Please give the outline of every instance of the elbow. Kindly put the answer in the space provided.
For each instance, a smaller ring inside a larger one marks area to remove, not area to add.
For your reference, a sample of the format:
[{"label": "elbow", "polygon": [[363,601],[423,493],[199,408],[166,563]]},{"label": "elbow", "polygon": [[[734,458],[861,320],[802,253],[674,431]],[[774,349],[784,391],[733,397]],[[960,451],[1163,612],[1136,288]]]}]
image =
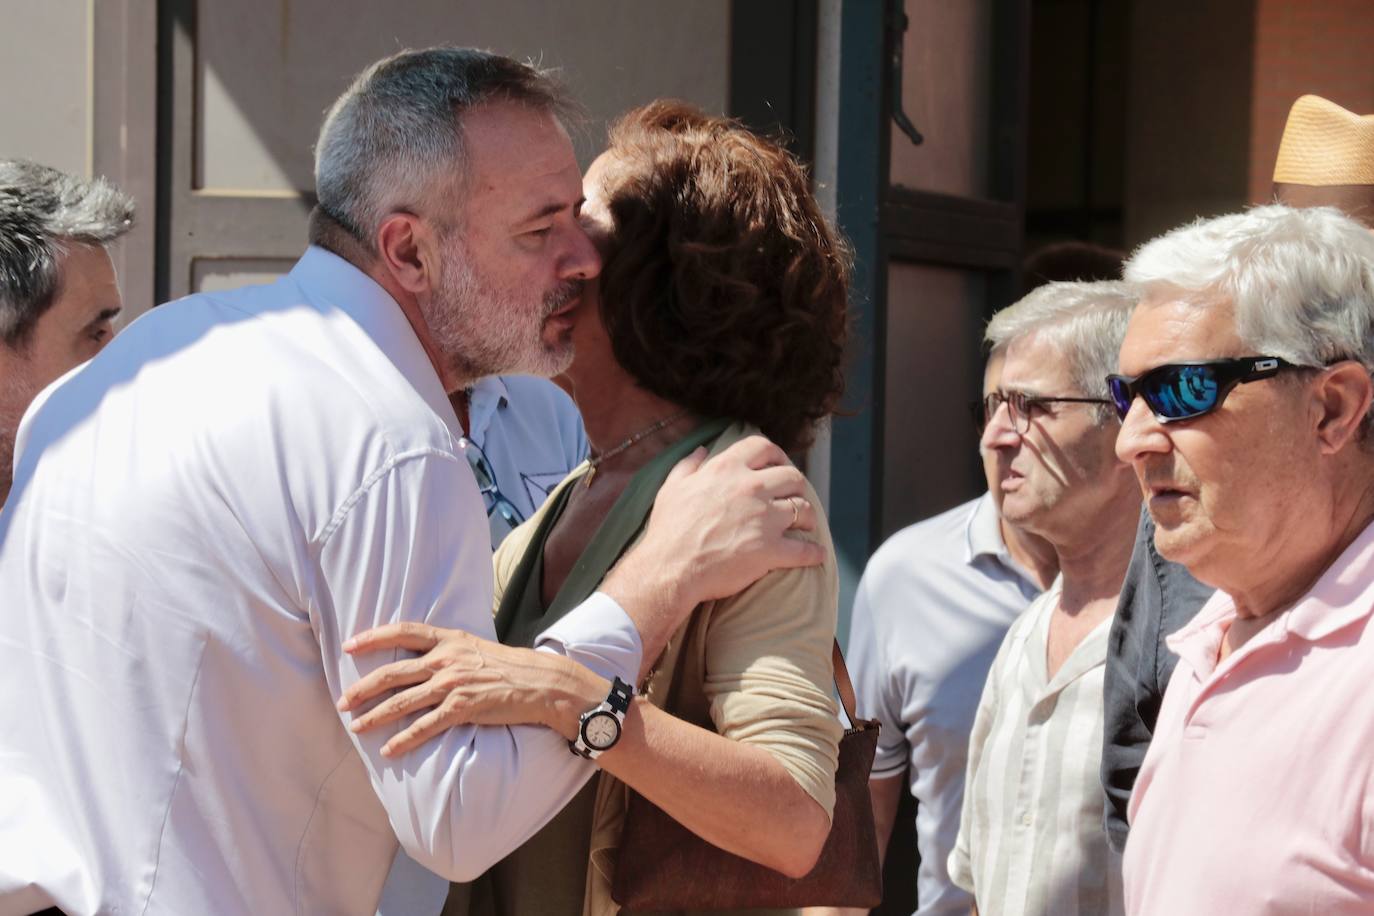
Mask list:
[{"label": "elbow", "polygon": [[501,850],[492,845],[477,843],[464,843],[437,837],[399,837],[402,848],[419,865],[450,882],[466,883],[477,879],[499,861]]},{"label": "elbow", "polygon": [[447,863],[448,867],[436,872],[450,882],[459,883],[468,883],[476,880],[496,864],[499,859],[479,859],[471,857],[464,857]]},{"label": "elbow", "polygon": [[805,813],[798,817],[795,829],[787,831],[787,841],[785,846],[777,851],[777,860],[769,866],[789,878],[798,879],[806,876],[816,867],[830,833],[831,822],[819,805],[808,797],[805,804],[800,806]]}]

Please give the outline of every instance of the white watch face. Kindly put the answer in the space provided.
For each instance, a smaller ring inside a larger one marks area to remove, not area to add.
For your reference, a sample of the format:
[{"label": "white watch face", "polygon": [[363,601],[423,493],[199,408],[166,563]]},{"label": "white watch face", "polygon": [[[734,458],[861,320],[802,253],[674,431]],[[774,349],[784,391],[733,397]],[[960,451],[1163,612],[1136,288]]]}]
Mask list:
[{"label": "white watch face", "polygon": [[591,747],[598,750],[606,749],[613,745],[619,736],[619,723],[613,714],[604,711],[600,711],[587,719],[583,728],[584,741]]}]

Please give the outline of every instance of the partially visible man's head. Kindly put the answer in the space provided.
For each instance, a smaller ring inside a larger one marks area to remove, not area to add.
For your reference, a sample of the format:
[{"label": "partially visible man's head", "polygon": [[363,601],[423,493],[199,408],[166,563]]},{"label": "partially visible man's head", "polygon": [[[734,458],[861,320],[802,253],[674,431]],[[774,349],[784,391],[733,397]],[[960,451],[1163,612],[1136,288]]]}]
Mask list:
[{"label": "partially visible man's head", "polygon": [[990,485],[1000,492],[1003,518],[1056,544],[1082,535],[1082,527],[1103,511],[1114,511],[1131,485],[1129,469],[1119,463],[1113,452],[1117,423],[1109,412],[1105,376],[1115,367],[1117,352],[1136,298],[1131,288],[1119,282],[1047,284],[996,315],[984,335],[995,360],[1002,359],[1000,380],[981,442]]},{"label": "partially visible man's head", "polygon": [[0,159],[0,504],[9,490],[15,429],[24,411],[38,391],[74,367],[94,356],[113,335],[112,323],[123,305],[106,245],[130,230],[134,211],[133,200],[101,179],[84,180],[32,162]]},{"label": "partially visible man's head", "polygon": [[1065,281],[1076,282],[1121,280],[1121,268],[1126,256],[1121,251],[1093,243],[1076,240],[1066,240],[1044,246],[1025,259],[1022,265],[1022,296],[1047,283]]},{"label": "partially visible man's head", "polygon": [[[1118,442],[1117,453],[1134,466],[1156,525],[1156,543],[1162,555],[1185,564],[1196,577],[1224,588],[1263,577],[1318,547],[1352,491],[1364,487],[1373,463],[1369,446],[1370,373],[1374,368],[1374,233],[1331,208],[1297,209],[1275,205],[1198,222],[1173,231],[1143,246],[1126,264],[1126,278],[1142,288],[1142,303],[1133,317],[1121,351],[1120,373],[1133,379],[1153,370],[1142,397],[1132,397]],[[1272,356],[1282,363],[1259,363],[1251,378],[1241,375],[1251,364],[1160,370],[1181,362],[1233,359]],[[1183,419],[1160,419],[1199,410],[1204,411]]]},{"label": "partially visible man's head", "polygon": [[582,281],[599,270],[599,259],[576,220],[581,198],[581,177],[563,121],[575,108],[568,95],[547,73],[501,56],[471,49],[437,48],[399,53],[368,67],[330,108],[316,147],[317,212],[312,219],[311,240],[355,262],[363,260],[387,272],[401,289],[414,295],[445,373],[464,380],[502,372],[557,373],[571,360],[569,311],[576,303]]}]

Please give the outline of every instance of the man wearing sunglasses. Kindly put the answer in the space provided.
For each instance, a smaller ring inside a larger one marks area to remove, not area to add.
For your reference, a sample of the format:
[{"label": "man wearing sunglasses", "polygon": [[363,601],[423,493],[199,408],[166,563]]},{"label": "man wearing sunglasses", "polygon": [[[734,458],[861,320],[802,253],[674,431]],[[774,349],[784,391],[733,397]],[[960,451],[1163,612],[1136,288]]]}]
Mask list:
[{"label": "man wearing sunglasses", "polygon": [[989,671],[971,733],[961,823],[948,868],[953,882],[971,893],[982,916],[1001,914],[1121,913],[1122,901],[1119,861],[1107,846],[1100,827],[1098,769],[1102,722],[1102,673],[1110,622],[1130,552],[1141,501],[1130,471],[1113,453],[1117,427],[1103,377],[1114,364],[1135,299],[1132,289],[1120,283],[1049,283],[994,317],[986,334],[989,344],[1006,352],[1000,387],[989,396],[982,448],[996,457],[1004,520],[1049,542],[1057,556],[1061,575],[1011,626]]},{"label": "man wearing sunglasses", "polygon": [[[1162,700],[1178,657],[1168,646],[1167,638],[1191,621],[1215,589],[1191,576],[1185,566],[1162,557],[1154,544],[1154,523],[1144,511],[1113,627],[1105,679],[1105,720],[1102,777],[1105,799],[1105,827],[1115,849],[1123,850],[1128,836],[1127,813],[1131,792],[1150,743]],[[1273,188],[1277,201],[1295,207],[1333,206],[1374,230],[1374,116],[1358,116],[1320,97],[1307,95],[1293,103],[1280,145]],[[1192,376],[1173,396],[1168,393],[1168,379],[1158,378],[1146,384],[1164,385],[1153,397],[1176,400],[1175,410],[1186,410],[1189,399],[1200,396],[1206,404],[1212,381],[1218,394],[1240,374],[1270,372],[1269,366],[1234,365],[1213,378],[1209,369],[1188,369],[1182,374]]]},{"label": "man wearing sunglasses", "polygon": [[[882,726],[869,785],[881,858],[886,857],[904,790],[915,800],[915,841],[918,854],[915,916],[964,916],[972,898],[951,882],[945,865],[959,828],[969,736],[988,669],[1008,628],[1057,575],[1057,556],[1050,544],[1001,518],[1002,479],[1010,473],[993,450],[980,447],[988,493],[896,532],[872,556],[857,587],[848,645],[848,664],[855,683],[859,716],[878,720]],[[973,406],[979,434],[999,407],[1004,347],[989,353],[982,386],[985,397]]]},{"label": "man wearing sunglasses", "polygon": [[1128,913],[1253,912],[1369,913],[1374,907],[1374,769],[1374,694],[1368,687],[1374,658],[1374,449],[1369,420],[1374,393],[1374,233],[1334,210],[1269,206],[1186,226],[1147,244],[1127,263],[1126,277],[1141,286],[1142,298],[1122,346],[1119,372],[1109,383],[1122,426],[1116,453],[1133,467],[1154,522],[1157,551],[1219,591],[1167,644],[1179,657],[1130,803],[1131,833],[1124,857]]}]

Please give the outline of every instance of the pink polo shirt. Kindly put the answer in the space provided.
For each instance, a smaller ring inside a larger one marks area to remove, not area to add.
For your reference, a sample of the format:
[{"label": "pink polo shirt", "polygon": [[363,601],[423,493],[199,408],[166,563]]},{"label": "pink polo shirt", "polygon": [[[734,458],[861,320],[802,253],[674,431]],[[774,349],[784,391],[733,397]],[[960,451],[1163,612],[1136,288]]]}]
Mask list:
[{"label": "pink polo shirt", "polygon": [[1190,623],[1167,641],[1181,659],[1166,692],[1155,733],[1129,805],[1131,828],[1124,861],[1126,911],[1130,916],[1229,913],[1258,914],[1374,914],[1374,631],[1366,625],[1374,608],[1374,528],[1372,524],[1340,555],[1305,596],[1219,665],[1216,660],[1223,635],[1236,616],[1231,598],[1219,591]]}]

